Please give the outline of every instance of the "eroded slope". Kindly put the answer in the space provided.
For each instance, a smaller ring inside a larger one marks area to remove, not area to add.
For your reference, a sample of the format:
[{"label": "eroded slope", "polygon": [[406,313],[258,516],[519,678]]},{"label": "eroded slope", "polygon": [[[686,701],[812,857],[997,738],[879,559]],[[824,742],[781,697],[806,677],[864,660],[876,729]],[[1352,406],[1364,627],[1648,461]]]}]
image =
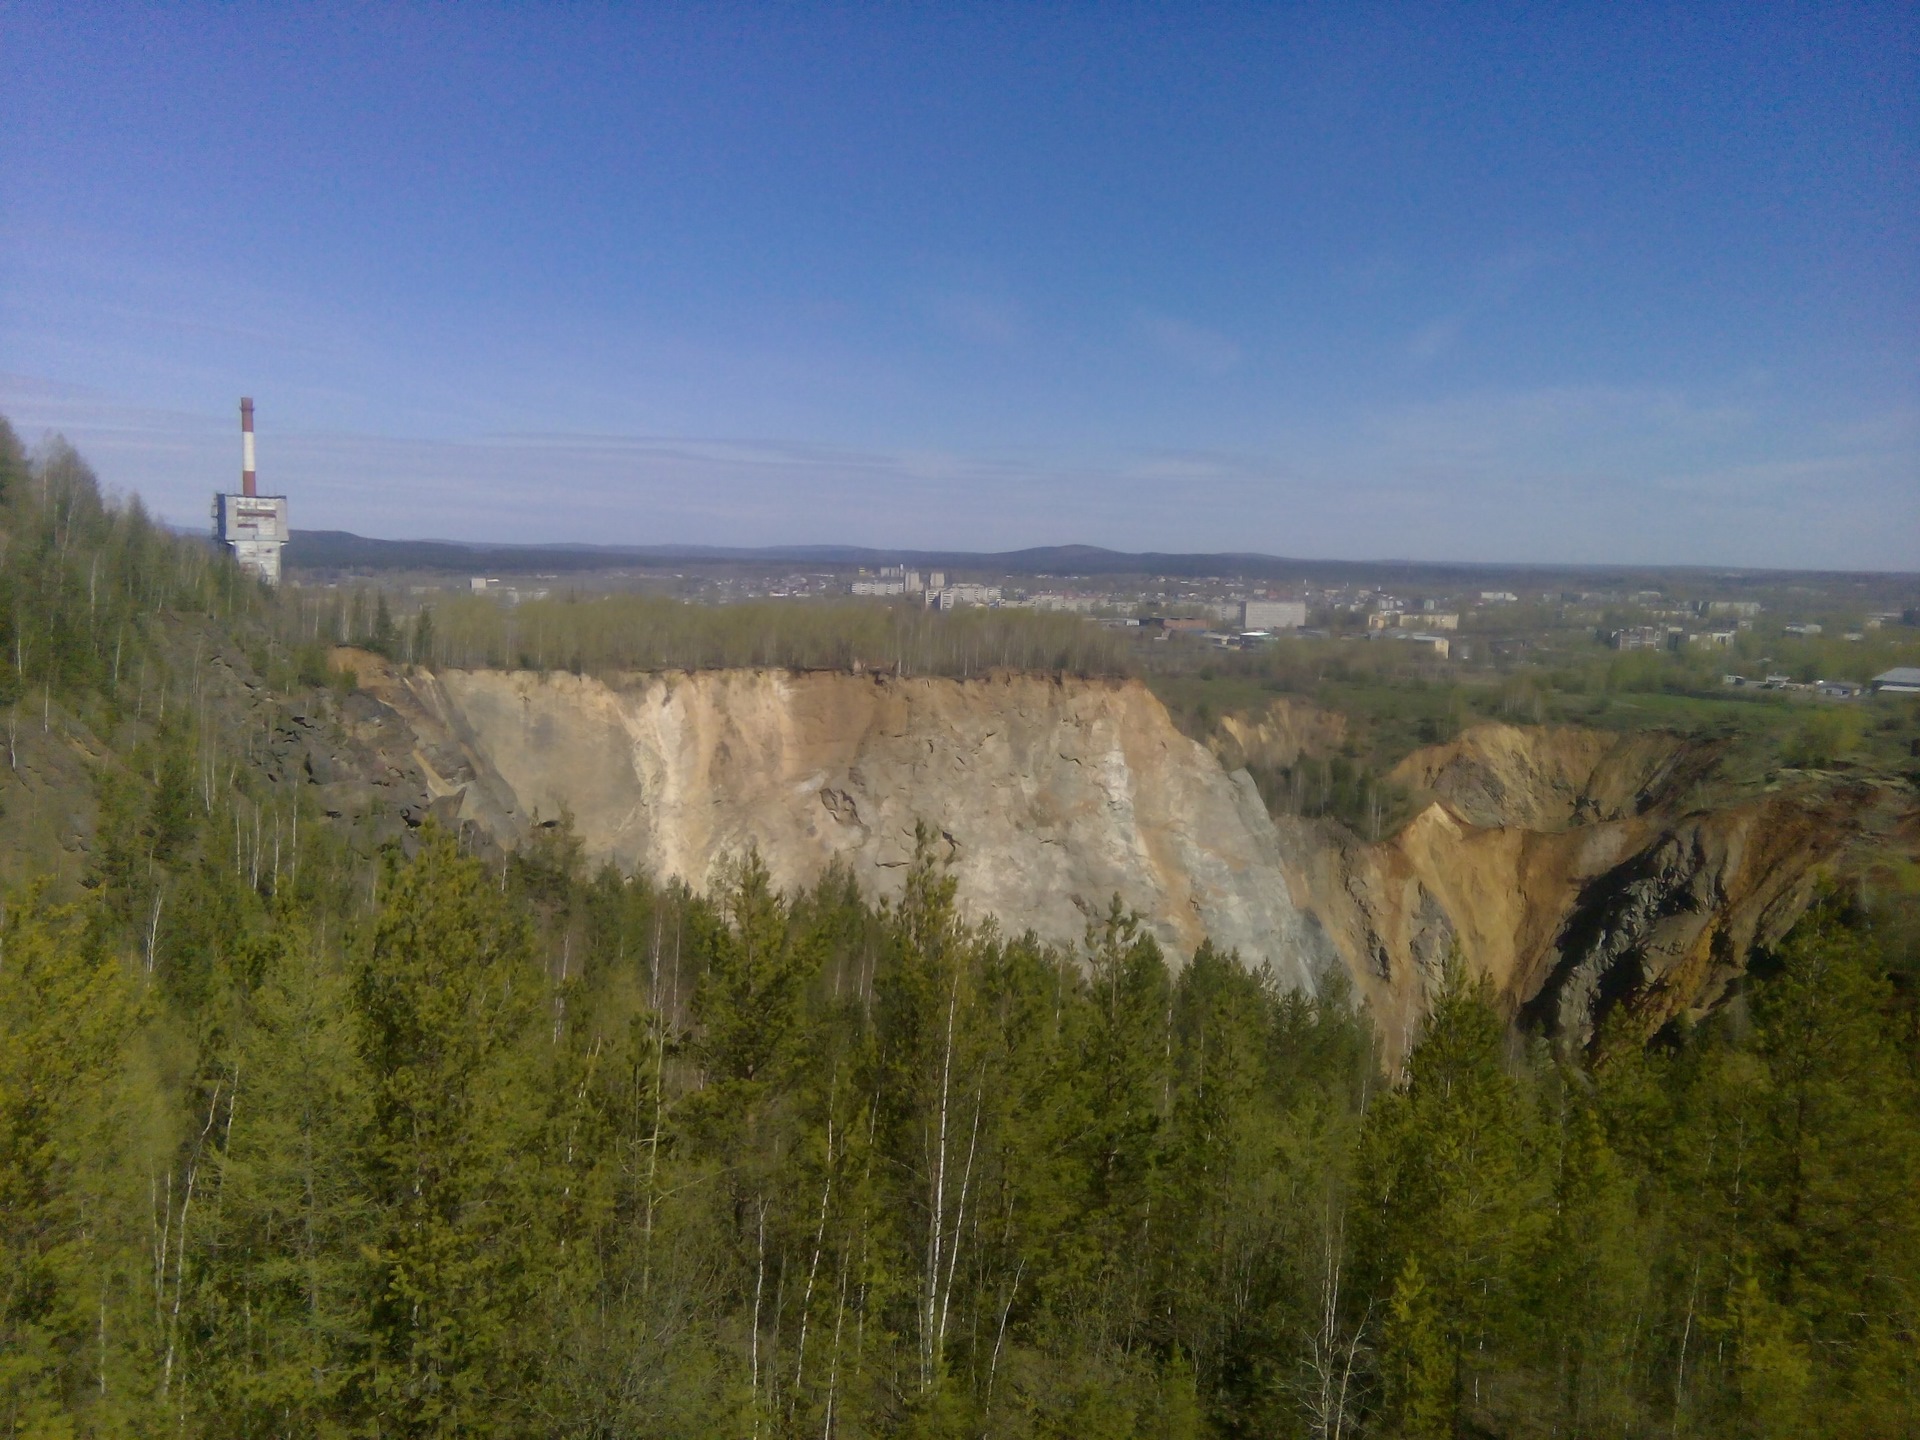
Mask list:
[{"label": "eroded slope", "polygon": [[1451,952],[1491,979],[1509,1013],[1573,1047],[1588,1044],[1617,1009],[1638,1035],[1717,1003],[1754,948],[1776,941],[1804,908],[1823,866],[1852,864],[1914,831],[1912,795],[1902,787],[1804,775],[1754,789],[1723,782],[1716,745],[1664,734],[1485,725],[1406,757],[1391,778],[1417,798],[1413,820],[1372,845],[1332,821],[1269,816],[1242,763],[1266,764],[1339,743],[1339,721],[1294,707],[1214,736],[1214,750],[1181,735],[1153,695],[1137,683],[1002,676],[972,681],[756,670],[653,674],[609,682],[564,674],[444,671],[403,675],[364,655],[355,660],[365,692],[399,720],[436,812],[470,821],[509,845],[567,811],[591,857],[703,886],[728,859],[756,847],[783,886],[805,883],[839,860],[872,895],[892,894],[911,855],[916,820],[933,825],[970,912],[1069,946],[1114,893],[1147,917],[1177,963],[1207,936],[1305,988],[1329,965],[1345,965],[1373,1013],[1390,1059],[1408,1044]]},{"label": "eroded slope", "polygon": [[1206,938],[1273,966],[1283,983],[1310,988],[1317,968],[1338,961],[1293,900],[1272,822],[1246,774],[1227,774],[1203,746],[1179,734],[1158,701],[1140,684],[1005,676],[974,681],[755,670],[643,675],[612,683],[576,675],[453,671],[403,677],[363,664],[361,678],[411,718],[437,787],[462,794],[462,814],[505,836],[568,811],[589,855],[703,886],[726,860],[755,846],[782,886],[808,882],[838,859],[874,894],[890,894],[911,857],[916,820],[933,825],[958,879],[963,906],[1069,945],[1114,893],[1148,918],[1177,962]]},{"label": "eroded slope", "polygon": [[1911,815],[1911,796],[1887,787],[1825,777],[1794,777],[1755,791],[1716,784],[1717,745],[1659,733],[1620,735],[1580,728],[1485,725],[1406,757],[1391,776],[1426,802],[1411,822],[1371,846],[1327,824],[1281,821],[1284,848],[1305,882],[1313,907],[1357,979],[1392,1052],[1408,1042],[1451,950],[1491,979],[1509,1011],[1571,1047],[1589,1045],[1618,1006],[1630,1035],[1644,1037],[1682,1014],[1700,1014],[1719,1001],[1754,949],[1775,943],[1804,909],[1824,868],[1862,862]]}]

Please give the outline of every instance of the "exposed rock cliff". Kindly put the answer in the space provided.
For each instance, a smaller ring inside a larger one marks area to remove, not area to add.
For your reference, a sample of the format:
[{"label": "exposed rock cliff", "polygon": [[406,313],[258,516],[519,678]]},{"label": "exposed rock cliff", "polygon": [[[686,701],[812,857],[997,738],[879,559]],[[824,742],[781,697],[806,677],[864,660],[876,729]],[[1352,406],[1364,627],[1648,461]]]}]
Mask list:
[{"label": "exposed rock cliff", "polygon": [[1478,826],[1516,826],[1545,831],[1630,817],[1678,799],[1712,768],[1717,747],[1658,732],[1623,735],[1575,727],[1524,727],[1485,723],[1463,733],[1456,741],[1415,751],[1390,772],[1389,779],[1412,790],[1430,792],[1463,820]]},{"label": "exposed rock cliff", "polygon": [[1249,766],[1282,768],[1294,765],[1302,756],[1323,757],[1337,752],[1347,737],[1348,723],[1344,714],[1284,696],[1272,701],[1265,710],[1253,715],[1230,714],[1220,717],[1207,743],[1229,770]]},{"label": "exposed rock cliff", "polygon": [[1390,1059],[1409,1043],[1451,949],[1492,980],[1509,1013],[1572,1046],[1588,1044],[1617,1007],[1637,1035],[1717,1002],[1754,949],[1779,939],[1804,907],[1821,868],[1915,832],[1911,793],[1827,777],[1745,789],[1718,780],[1719,747],[1666,735],[1485,724],[1407,757],[1391,775],[1424,806],[1396,834],[1368,845],[1334,822],[1271,818],[1241,764],[1283,765],[1341,742],[1340,717],[1298,704],[1220,727],[1210,749],[1179,734],[1158,700],[1139,683],[1000,676],[970,682],[758,670],[643,675],[611,683],[564,674],[477,672],[399,675],[371,657],[347,655],[384,720],[361,727],[390,752],[393,730],[409,738],[393,769],[419,773],[425,796],[408,812],[471,821],[505,844],[569,811],[589,856],[703,886],[725,859],[757,846],[781,885],[808,882],[837,859],[874,895],[892,894],[910,857],[916,820],[935,826],[969,911],[1071,946],[1113,893],[1148,918],[1177,964],[1206,936],[1302,987],[1343,962],[1374,1015]]},{"label": "exposed rock cliff", "polygon": [[644,675],[611,684],[575,675],[453,671],[404,677],[362,662],[361,680],[412,722],[434,789],[462,794],[462,815],[505,837],[568,811],[589,855],[702,886],[723,860],[756,846],[781,885],[808,882],[838,858],[876,895],[893,892],[912,853],[916,820],[933,825],[953,866],[964,907],[1072,945],[1113,894],[1148,917],[1177,963],[1207,936],[1302,988],[1337,957],[1314,923],[1295,906],[1268,813],[1245,773],[1227,774],[1203,746],[1177,733],[1160,702],[1141,684],[1001,676],[971,682],[757,670]]},{"label": "exposed rock cliff", "polygon": [[1451,947],[1491,980],[1510,1011],[1570,1047],[1587,1045],[1615,1006],[1625,1007],[1629,1034],[1645,1037],[1682,1013],[1699,1014],[1719,1000],[1754,948],[1776,942],[1804,909],[1822,866],[1874,845],[1911,807],[1911,798],[1863,784],[1809,782],[1751,793],[1711,786],[1718,747],[1662,734],[1616,735],[1584,729],[1486,725],[1407,757],[1391,777],[1429,800],[1413,820],[1389,838],[1368,846],[1327,825],[1283,822],[1283,849],[1304,881],[1310,904],[1347,960],[1393,1053],[1409,1040]]}]

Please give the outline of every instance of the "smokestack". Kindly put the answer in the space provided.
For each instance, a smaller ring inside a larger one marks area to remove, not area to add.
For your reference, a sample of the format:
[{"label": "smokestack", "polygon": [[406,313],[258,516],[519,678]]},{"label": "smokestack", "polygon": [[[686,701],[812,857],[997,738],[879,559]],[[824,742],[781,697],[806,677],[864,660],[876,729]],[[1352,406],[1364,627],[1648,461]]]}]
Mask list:
[{"label": "smokestack", "polygon": [[250,498],[256,495],[255,451],[254,440],[254,403],[250,397],[243,397],[240,402],[241,424],[243,440],[243,495]]}]

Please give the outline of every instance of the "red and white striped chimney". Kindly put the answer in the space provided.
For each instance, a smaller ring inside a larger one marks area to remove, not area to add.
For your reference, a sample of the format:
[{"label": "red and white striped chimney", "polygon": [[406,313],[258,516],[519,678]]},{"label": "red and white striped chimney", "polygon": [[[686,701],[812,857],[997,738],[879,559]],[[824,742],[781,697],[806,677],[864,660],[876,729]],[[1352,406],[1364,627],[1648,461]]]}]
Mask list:
[{"label": "red and white striped chimney", "polygon": [[254,401],[249,397],[243,397],[240,402],[241,424],[243,440],[243,494],[247,497],[255,497],[256,491],[254,425]]}]

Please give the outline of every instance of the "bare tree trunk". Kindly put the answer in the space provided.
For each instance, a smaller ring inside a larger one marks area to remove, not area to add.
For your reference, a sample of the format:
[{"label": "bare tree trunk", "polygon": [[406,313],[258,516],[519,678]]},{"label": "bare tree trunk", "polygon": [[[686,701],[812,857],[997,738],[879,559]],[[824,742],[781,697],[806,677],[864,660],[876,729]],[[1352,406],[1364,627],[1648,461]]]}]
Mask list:
[{"label": "bare tree trunk", "polygon": [[803,1296],[801,1324],[797,1344],[796,1368],[793,1388],[796,1401],[799,1396],[804,1370],[811,1300],[815,1285],[815,1279],[823,1250],[833,1179],[833,1163],[831,1100],[826,1133],[826,1174],[820,1206],[816,1237]]},{"label": "bare tree trunk", "polygon": [[968,1154],[956,1211],[956,1217],[947,1263],[947,1276],[942,1298],[936,1344],[937,1352],[943,1354],[948,1315],[960,1250],[960,1243],[967,1199],[976,1150],[982,1096],[976,1091]]},{"label": "bare tree trunk", "polygon": [[767,1203],[763,1200],[758,1203],[756,1279],[750,1343],[750,1378],[754,1411],[754,1434],[759,1434],[760,1422],[759,1343],[765,1266],[764,1223]]},{"label": "bare tree trunk", "polygon": [[940,1307],[942,1256],[945,1234],[945,1194],[953,1040],[957,1013],[959,978],[957,967],[951,984],[946,1024],[937,1118],[937,1134],[932,1170],[932,1189],[928,1230],[925,1297],[922,1309],[921,1369],[923,1390],[933,1385],[939,1361],[937,1332]]},{"label": "bare tree trunk", "polygon": [[844,1252],[841,1261],[833,1345],[823,1431],[823,1440],[831,1440],[834,1424],[837,1393],[837,1380],[841,1350],[842,1330],[846,1306],[847,1272],[847,1258]]},{"label": "bare tree trunk", "polygon": [[162,1395],[169,1395],[177,1348],[179,1320],[184,1284],[184,1254],[187,1241],[189,1216],[202,1152],[215,1121],[221,1084],[217,1081],[206,1121],[187,1169],[175,1249],[175,1268],[170,1311],[167,1318],[167,1338],[162,1377]]},{"label": "bare tree trunk", "polygon": [[156,885],[145,950],[145,973],[149,975],[154,973],[156,957],[157,931],[161,916],[164,893],[163,886]]},{"label": "bare tree trunk", "polygon": [[1024,1270],[1024,1256],[1017,1266],[1015,1276],[1002,1308],[990,1361],[989,1374],[983,1405],[983,1420],[990,1415],[999,1358],[1001,1354],[1009,1316]]},{"label": "bare tree trunk", "polygon": [[1676,1369],[1673,1409],[1673,1435],[1678,1436],[1681,1421],[1686,1365],[1692,1326],[1697,1306],[1700,1264],[1697,1258],[1690,1286],[1688,1302]]}]

